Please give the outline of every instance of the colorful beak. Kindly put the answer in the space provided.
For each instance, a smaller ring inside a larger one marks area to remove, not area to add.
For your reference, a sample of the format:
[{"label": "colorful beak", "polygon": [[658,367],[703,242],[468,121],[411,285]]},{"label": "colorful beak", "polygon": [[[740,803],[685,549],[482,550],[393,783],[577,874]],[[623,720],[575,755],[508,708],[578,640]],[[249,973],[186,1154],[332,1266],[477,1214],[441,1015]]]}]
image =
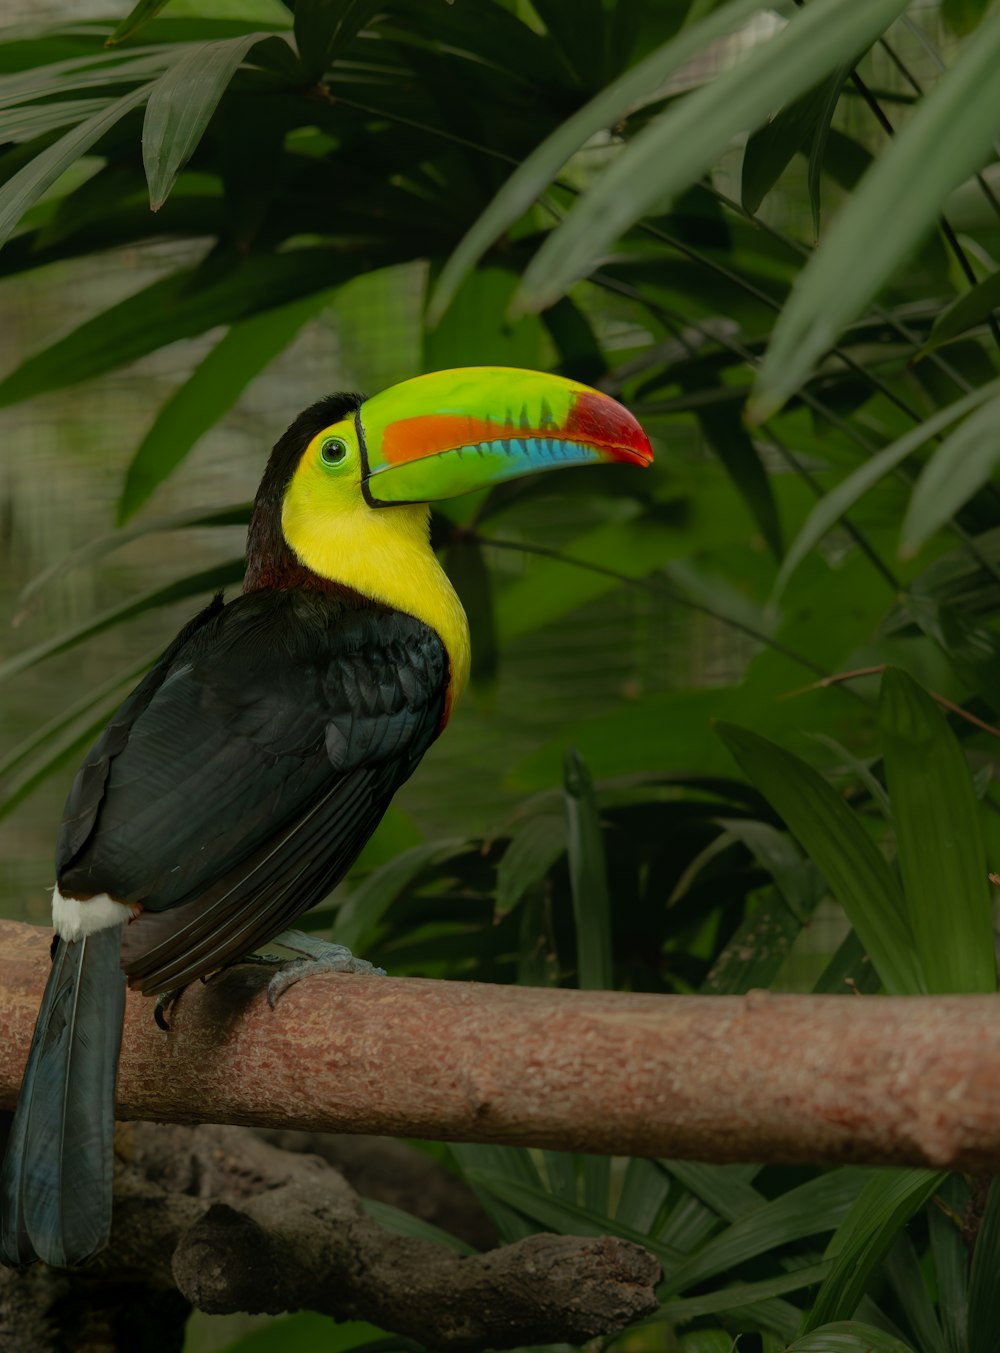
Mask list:
[{"label": "colorful beak", "polygon": [[576,382],[554,375],[510,368],[474,367],[435,372],[403,382],[363,403],[356,416],[363,461],[362,485],[366,500],[373,507],[447,499],[517,477],[571,465],[620,461],[646,466],[653,460],[648,438],[635,418],[613,398]]}]

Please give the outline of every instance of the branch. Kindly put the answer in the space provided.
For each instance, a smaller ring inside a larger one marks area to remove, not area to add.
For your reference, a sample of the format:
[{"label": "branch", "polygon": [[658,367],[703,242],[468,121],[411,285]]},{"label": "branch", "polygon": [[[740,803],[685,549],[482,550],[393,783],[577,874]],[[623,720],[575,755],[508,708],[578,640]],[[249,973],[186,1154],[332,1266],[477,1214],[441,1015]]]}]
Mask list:
[{"label": "branch", "polygon": [[[1000,1171],[1000,1006],[993,996],[894,998],[750,994],[745,997],[680,997],[491,986],[469,983],[333,975],[306,979],[284,995],[273,1013],[263,999],[267,973],[244,966],[187,989],[173,1009],[170,1034],[155,1030],[149,1001],[129,999],[119,1087],[119,1116],[544,1146],[556,1149],[711,1160],[844,1162]],[[47,966],[48,932],[6,922],[0,928],[0,1107],[13,1105]]]},{"label": "branch", "polygon": [[[192,1305],[215,1315],[239,1311],[274,1314],[306,1308],[343,1320],[365,1319],[449,1353],[569,1340],[575,1343],[612,1332],[657,1309],[658,1261],[639,1246],[617,1238],[535,1235],[487,1254],[462,1255],[444,1246],[387,1232],[366,1216],[359,1197],[336,1170],[318,1157],[280,1150],[245,1128],[137,1123],[118,1127],[114,1219],[110,1244],[88,1267],[67,1272],[37,1265],[25,1272],[0,1271],[0,1340],[6,1353],[51,1353],[68,1347],[146,1353],[181,1346],[183,1323]],[[154,1317],[136,1327],[134,1315],[146,1309]]]}]

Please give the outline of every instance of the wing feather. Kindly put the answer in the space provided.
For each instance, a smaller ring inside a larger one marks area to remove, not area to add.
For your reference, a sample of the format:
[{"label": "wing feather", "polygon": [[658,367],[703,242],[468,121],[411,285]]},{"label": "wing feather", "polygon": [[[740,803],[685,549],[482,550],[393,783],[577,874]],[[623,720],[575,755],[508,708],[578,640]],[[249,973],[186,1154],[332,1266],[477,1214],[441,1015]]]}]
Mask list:
[{"label": "wing feather", "polygon": [[60,836],[59,881],[61,892],[83,897],[101,892],[142,905],[142,915],[126,929],[122,958],[134,984],[149,992],[176,987],[257,947],[319,901],[345,873],[376,826],[396,789],[407,779],[440,729],[447,679],[447,658],[438,636],[417,620],[371,603],[292,589],[250,594],[210,613],[176,642],[151,675],[142,700],[123,706],[71,791],[72,822]]}]

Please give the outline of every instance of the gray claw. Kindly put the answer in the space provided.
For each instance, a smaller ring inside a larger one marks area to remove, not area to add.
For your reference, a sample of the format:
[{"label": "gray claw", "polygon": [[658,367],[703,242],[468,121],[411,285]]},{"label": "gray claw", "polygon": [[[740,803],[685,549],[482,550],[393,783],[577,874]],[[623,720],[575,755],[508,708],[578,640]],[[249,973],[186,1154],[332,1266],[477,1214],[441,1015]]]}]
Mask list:
[{"label": "gray claw", "polygon": [[[288,960],[268,984],[267,995],[269,1006],[274,1009],[278,1000],[285,991],[306,976],[329,972],[342,972],[385,976],[385,970],[374,965],[370,961],[356,957],[344,946],[311,941],[311,947],[315,956]],[[325,951],[320,954],[317,949]]]}]

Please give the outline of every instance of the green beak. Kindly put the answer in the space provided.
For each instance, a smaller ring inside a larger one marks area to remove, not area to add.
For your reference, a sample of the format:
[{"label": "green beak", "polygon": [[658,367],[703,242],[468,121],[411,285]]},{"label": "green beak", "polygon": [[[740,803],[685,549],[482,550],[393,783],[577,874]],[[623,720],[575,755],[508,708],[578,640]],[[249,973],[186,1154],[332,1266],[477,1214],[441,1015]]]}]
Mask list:
[{"label": "green beak", "polygon": [[653,460],[648,438],[632,415],[614,399],[577,382],[549,374],[511,368],[475,367],[436,372],[403,382],[363,403],[355,416],[363,460],[362,488],[371,507],[443,500],[509,479],[574,464],[622,461],[645,466]]}]

